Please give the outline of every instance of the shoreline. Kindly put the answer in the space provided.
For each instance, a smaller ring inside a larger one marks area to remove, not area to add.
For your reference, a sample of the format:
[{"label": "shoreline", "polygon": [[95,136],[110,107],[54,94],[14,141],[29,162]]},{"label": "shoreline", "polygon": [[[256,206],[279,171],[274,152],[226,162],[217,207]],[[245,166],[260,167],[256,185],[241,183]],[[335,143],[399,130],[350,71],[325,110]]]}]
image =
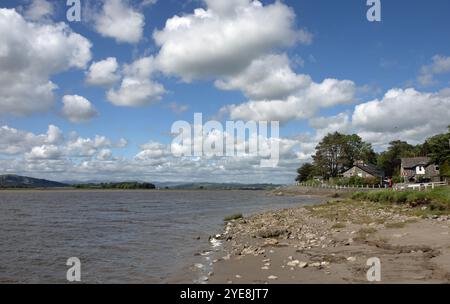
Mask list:
[{"label": "shoreline", "polygon": [[395,205],[385,205],[331,197],[346,197],[345,193],[333,191],[314,192],[309,189],[300,189],[294,192],[289,190],[278,195],[313,196],[322,197],[325,204],[266,212],[227,223],[224,232],[220,237],[223,242],[222,250],[216,253],[218,257],[213,263],[213,271],[207,281],[211,284],[281,284],[311,283],[328,284],[367,283],[368,259],[376,257],[381,261],[381,283],[450,283],[450,216],[420,218],[414,215],[411,207]]}]

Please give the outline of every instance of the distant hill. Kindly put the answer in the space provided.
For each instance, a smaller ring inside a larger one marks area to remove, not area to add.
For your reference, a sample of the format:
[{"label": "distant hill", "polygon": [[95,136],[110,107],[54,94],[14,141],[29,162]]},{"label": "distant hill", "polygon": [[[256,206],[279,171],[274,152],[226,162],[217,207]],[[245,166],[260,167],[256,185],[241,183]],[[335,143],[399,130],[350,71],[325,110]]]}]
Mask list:
[{"label": "distant hill", "polygon": [[37,179],[28,177],[13,175],[0,175],[0,188],[54,188],[69,187],[69,185],[57,182],[41,179]]}]

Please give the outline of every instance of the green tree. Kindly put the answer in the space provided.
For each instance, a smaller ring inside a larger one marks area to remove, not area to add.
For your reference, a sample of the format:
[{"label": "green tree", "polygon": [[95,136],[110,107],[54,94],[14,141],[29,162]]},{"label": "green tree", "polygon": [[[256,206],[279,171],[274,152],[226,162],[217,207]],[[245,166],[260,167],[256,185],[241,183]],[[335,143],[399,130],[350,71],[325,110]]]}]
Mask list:
[{"label": "green tree", "polygon": [[439,165],[443,165],[445,162],[450,161],[450,125],[449,128],[449,132],[445,134],[440,134],[427,139],[423,145],[423,149],[427,156],[431,157],[433,162]]},{"label": "green tree", "polygon": [[399,141],[394,141],[389,144],[387,151],[381,153],[378,158],[378,166],[385,171],[386,176],[397,176],[400,174],[401,158],[408,157],[413,157],[417,155],[415,147],[411,145],[406,142],[397,140]]},{"label": "green tree", "polygon": [[361,160],[367,163],[375,164],[377,156],[372,147],[370,143],[363,142],[360,136],[355,134],[351,135],[344,135],[344,149],[343,162],[343,166],[347,169],[351,168],[355,162]]},{"label": "green tree", "polygon": [[313,156],[314,164],[322,175],[326,178],[337,177],[342,172],[351,168],[357,160],[362,160],[370,163],[375,161],[376,155],[371,145],[362,141],[361,137],[355,134],[351,135],[346,135],[336,132],[332,134],[329,134],[320,142],[316,148],[316,154]]},{"label": "green tree", "polygon": [[298,175],[296,179],[297,182],[304,182],[309,180],[314,177],[315,169],[316,169],[315,166],[309,163],[306,163],[300,167],[297,171]]}]

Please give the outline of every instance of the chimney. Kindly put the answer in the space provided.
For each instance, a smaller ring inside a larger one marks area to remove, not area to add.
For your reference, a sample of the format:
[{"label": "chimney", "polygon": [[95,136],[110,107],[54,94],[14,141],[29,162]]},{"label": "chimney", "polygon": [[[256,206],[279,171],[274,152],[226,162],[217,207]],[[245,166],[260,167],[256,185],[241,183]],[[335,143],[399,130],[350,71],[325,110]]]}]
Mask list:
[{"label": "chimney", "polygon": [[357,160],[359,161],[355,161],[354,165],[357,166],[364,166],[365,164],[363,160]]}]

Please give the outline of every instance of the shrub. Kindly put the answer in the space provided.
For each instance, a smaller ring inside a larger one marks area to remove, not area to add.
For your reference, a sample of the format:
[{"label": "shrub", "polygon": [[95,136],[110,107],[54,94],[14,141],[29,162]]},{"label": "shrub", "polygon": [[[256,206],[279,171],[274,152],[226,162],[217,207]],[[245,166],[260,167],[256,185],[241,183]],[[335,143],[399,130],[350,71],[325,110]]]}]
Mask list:
[{"label": "shrub", "polygon": [[399,192],[401,193],[397,193],[395,197],[395,203],[400,204],[405,204],[407,202],[408,198],[408,193],[406,192]]},{"label": "shrub", "polygon": [[352,194],[352,199],[357,200],[363,200],[367,199],[367,193],[363,192],[356,192]]},{"label": "shrub", "polygon": [[443,187],[432,190],[424,191],[410,191],[398,192],[386,190],[387,191],[358,192],[353,193],[352,198],[354,200],[362,201],[366,200],[372,202],[379,203],[408,204],[412,207],[429,206],[431,211],[441,213],[450,212],[450,188],[446,187]]}]

